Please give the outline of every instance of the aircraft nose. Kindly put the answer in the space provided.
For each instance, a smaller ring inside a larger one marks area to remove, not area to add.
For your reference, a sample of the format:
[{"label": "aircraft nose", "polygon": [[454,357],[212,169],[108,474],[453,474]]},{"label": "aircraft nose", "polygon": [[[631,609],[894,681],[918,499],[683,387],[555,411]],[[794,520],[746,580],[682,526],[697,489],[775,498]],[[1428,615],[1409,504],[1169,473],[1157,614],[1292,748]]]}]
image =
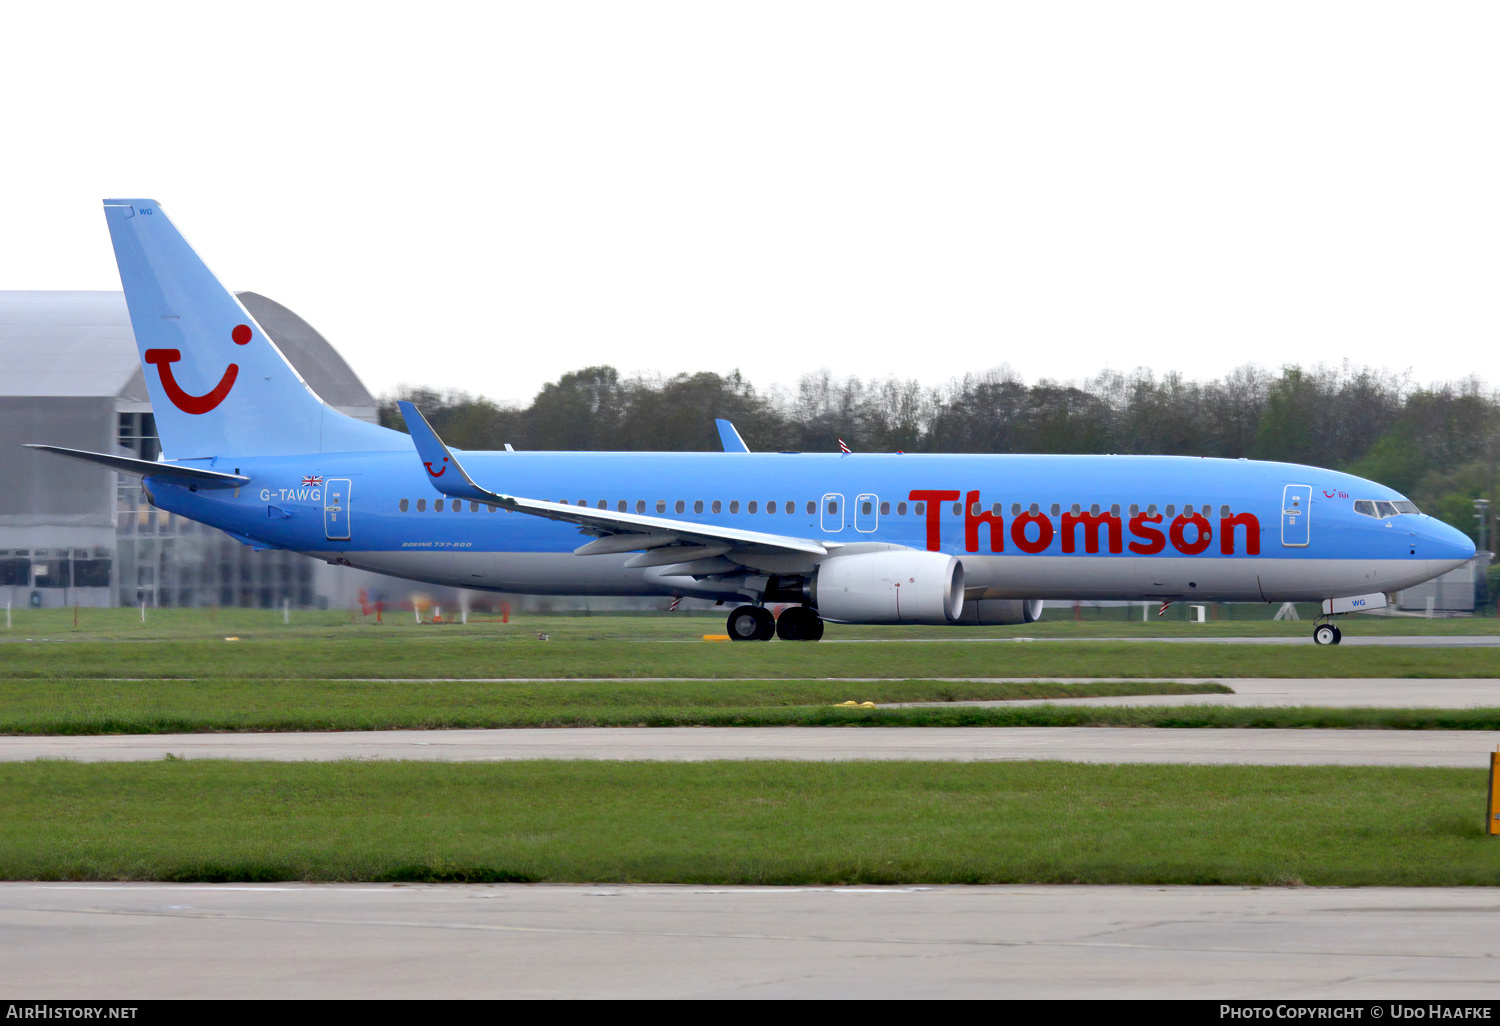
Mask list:
[{"label": "aircraft nose", "polygon": [[1475,543],[1467,535],[1455,528],[1432,517],[1426,517],[1427,522],[1418,533],[1419,554],[1425,549],[1431,558],[1449,560],[1456,566],[1473,558],[1476,552]]}]

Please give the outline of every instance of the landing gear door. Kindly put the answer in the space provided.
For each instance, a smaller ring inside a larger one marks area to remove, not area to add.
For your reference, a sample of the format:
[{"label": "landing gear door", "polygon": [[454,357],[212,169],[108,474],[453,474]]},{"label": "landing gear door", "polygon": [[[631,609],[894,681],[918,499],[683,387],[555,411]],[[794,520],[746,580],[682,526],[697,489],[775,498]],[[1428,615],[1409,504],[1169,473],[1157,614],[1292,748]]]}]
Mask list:
[{"label": "landing gear door", "polygon": [[1312,488],[1306,485],[1287,485],[1284,490],[1282,519],[1281,524],[1282,544],[1286,547],[1307,547],[1310,541],[1310,524],[1309,519]]},{"label": "landing gear door", "polygon": [[351,536],[349,515],[350,497],[352,483],[350,479],[329,478],[325,483],[324,489],[325,507],[325,533],[328,540],[349,540]]},{"label": "landing gear door", "polygon": [[844,506],[842,493],[828,493],[823,496],[821,502],[821,529],[827,533],[835,533],[841,531],[844,526]]}]

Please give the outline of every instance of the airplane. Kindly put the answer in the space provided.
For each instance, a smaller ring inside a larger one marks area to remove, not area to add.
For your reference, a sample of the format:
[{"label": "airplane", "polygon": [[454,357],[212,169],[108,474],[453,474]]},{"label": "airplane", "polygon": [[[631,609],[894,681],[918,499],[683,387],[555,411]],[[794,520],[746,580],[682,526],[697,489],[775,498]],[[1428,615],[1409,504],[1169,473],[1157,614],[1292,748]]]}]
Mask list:
[{"label": "airplane", "polygon": [[313,393],[238,299],[217,280],[153,199],[109,199],[104,210],[163,448],[158,462],[37,444],[37,448],[139,475],[152,505],[222,530],[252,546],[287,549],[337,564],[424,582],[506,593],[696,597],[731,605],[726,630],[733,641],[818,640],[826,623],[998,626],[1035,622],[1046,599],[1228,602],[1320,602],[1313,640],[1337,645],[1342,635],[1334,617],[1387,605],[1390,594],[1444,573],[1475,556],[1472,540],[1388,487],[1341,472],[1287,463],[1172,456],[976,455],[751,452],[729,422],[718,422],[724,451],[715,453],[463,451],[446,446],[411,402],[399,403],[409,434],[345,417]]}]

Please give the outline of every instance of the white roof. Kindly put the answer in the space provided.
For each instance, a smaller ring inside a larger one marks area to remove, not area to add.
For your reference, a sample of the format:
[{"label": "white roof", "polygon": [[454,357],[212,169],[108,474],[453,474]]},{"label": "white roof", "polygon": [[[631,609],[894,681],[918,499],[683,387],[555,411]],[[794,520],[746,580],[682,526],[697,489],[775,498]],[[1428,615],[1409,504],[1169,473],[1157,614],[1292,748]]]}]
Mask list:
[{"label": "white roof", "polygon": [[141,365],[123,293],[116,291],[0,291],[0,396],[120,396]]}]

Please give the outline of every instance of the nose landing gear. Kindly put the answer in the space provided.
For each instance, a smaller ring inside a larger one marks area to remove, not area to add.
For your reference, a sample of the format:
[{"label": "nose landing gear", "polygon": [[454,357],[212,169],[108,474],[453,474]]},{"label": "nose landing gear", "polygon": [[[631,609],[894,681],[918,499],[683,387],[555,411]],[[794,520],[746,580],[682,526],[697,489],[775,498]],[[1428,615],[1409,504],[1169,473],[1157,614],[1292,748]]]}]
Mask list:
[{"label": "nose landing gear", "polygon": [[1330,623],[1323,623],[1314,628],[1313,638],[1317,645],[1338,645],[1341,641],[1341,630],[1337,627]]}]

